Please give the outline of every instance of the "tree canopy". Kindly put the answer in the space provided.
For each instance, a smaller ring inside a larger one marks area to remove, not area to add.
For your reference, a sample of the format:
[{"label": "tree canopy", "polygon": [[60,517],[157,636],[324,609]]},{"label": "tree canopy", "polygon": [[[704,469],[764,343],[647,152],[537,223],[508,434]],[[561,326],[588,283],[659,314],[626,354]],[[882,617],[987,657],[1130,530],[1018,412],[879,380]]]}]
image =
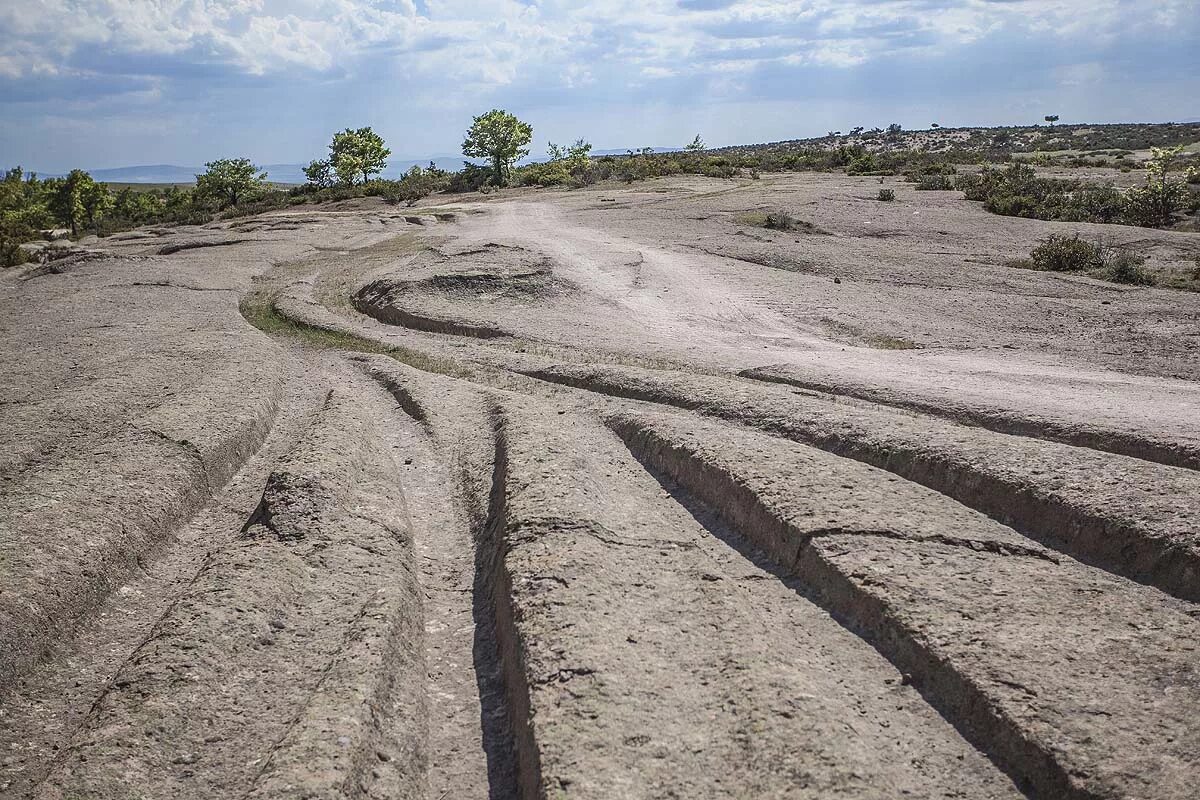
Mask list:
[{"label": "tree canopy", "polygon": [[313,160],[307,166],[302,169],[308,182],[318,188],[327,188],[333,185],[334,180],[333,175],[333,169],[331,163],[327,160]]},{"label": "tree canopy", "polygon": [[491,161],[493,169],[493,180],[496,185],[508,185],[513,163],[529,154],[528,146],[532,139],[533,127],[506,111],[495,109],[474,118],[462,146],[462,151],[465,156],[473,158],[486,158]]},{"label": "tree canopy", "polygon": [[206,171],[196,176],[195,191],[199,197],[212,200],[222,209],[252,198],[264,190],[267,174],[245,157],[235,159],[221,159],[205,164]]},{"label": "tree canopy", "polygon": [[387,160],[391,153],[385,146],[385,141],[369,127],[356,129],[347,129],[334,135],[329,148],[330,152],[329,163],[341,182],[352,185],[360,177],[363,184],[369,181],[372,175],[379,175],[386,166]]}]

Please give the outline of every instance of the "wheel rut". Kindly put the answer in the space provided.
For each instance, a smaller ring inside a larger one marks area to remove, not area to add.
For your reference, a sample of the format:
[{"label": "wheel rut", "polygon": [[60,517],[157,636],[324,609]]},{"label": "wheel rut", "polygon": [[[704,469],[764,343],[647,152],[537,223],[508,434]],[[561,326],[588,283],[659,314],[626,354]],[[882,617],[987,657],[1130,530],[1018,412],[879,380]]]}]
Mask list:
[{"label": "wheel rut", "polygon": [[976,405],[965,402],[938,402],[909,397],[885,388],[875,388],[806,377],[785,366],[744,369],[738,375],[749,379],[794,386],[828,394],[855,398],[881,405],[910,410],[1006,434],[1043,439],[1188,469],[1200,470],[1200,445],[1165,439],[1144,433],[1119,429],[1113,426],[1099,427],[1062,418],[1025,414],[984,402]]},{"label": "wheel rut", "polygon": [[1187,601],[1200,601],[1200,543],[1195,536],[1186,500],[1200,492],[1200,480],[1195,471],[1073,446],[974,428],[883,407],[844,404],[801,392],[733,380],[680,375],[629,367],[558,366],[524,372],[532,377],[610,396],[698,411],[705,416],[730,421],[875,466],[957,500],[1046,545],[1115,574],[1148,584]]},{"label": "wheel rut", "polygon": [[273,462],[293,446],[307,426],[324,393],[319,381],[311,383],[298,366],[283,394],[271,429],[260,447],[222,489],[199,512],[169,536],[159,550],[139,555],[135,571],[70,635],[57,640],[42,662],[16,682],[0,699],[0,771],[0,797],[25,797],[43,780],[74,739],[89,712],[111,686],[122,666],[147,644],[159,622],[179,600],[206,565],[209,552],[226,540],[254,507]]},{"label": "wheel rut", "polygon": [[[642,463],[685,491],[764,549],[781,571],[800,580],[802,591],[877,648],[970,740],[997,761],[1017,784],[1040,796],[1088,799],[1115,796],[1187,797],[1170,766],[1195,758],[1175,743],[1200,739],[1194,710],[1200,710],[1200,691],[1190,645],[1200,634],[1198,622],[1151,590],[1110,577],[1069,559],[1051,558],[1011,530],[919,486],[899,483],[887,473],[810,448],[679,416],[613,415],[607,420]],[[1138,736],[1150,729],[1161,737],[1163,761],[1126,762]],[[1139,633],[1108,640],[1102,654],[1086,648],[1095,628],[1110,630],[1129,619],[1139,619]],[[1167,685],[1179,712],[1166,714],[1157,702]],[[1088,609],[1071,609],[1082,592],[1096,597]],[[1144,650],[1154,650],[1162,660],[1152,665],[1140,660]],[[1051,619],[1035,609],[1047,607],[1063,610]],[[1091,690],[1105,699],[1087,699]]]},{"label": "wheel rut", "polygon": [[[410,431],[400,476],[408,502],[424,606],[425,645],[430,715],[430,797],[480,797],[503,798],[517,796],[517,766],[497,628],[494,520],[501,512],[495,489],[480,482],[475,472],[488,458],[497,459],[492,416],[486,404],[467,389],[458,390],[466,401],[455,411],[427,395],[409,373],[385,359],[363,359],[360,366],[393,396],[405,416],[398,415],[396,426]],[[446,431],[474,427],[477,439],[471,442],[455,441]],[[476,451],[470,454],[461,451],[468,446]]]}]

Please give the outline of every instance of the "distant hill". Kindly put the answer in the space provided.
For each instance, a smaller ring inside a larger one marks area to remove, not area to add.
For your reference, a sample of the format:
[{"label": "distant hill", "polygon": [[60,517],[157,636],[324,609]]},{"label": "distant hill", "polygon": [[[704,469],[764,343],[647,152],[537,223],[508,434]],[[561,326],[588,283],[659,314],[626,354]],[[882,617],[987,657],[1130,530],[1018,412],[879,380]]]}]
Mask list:
[{"label": "distant hill", "polygon": [[[194,183],[195,175],[204,171],[203,166],[186,166],[158,164],[87,170],[96,181],[109,183],[186,184]],[[399,178],[413,166],[427,167],[431,161],[439,168],[450,171],[460,170],[465,160],[462,156],[439,155],[428,158],[407,160],[391,160],[382,174],[383,178]],[[261,166],[268,174],[268,180],[275,183],[290,184],[300,184],[306,181],[303,171],[304,164],[269,164]],[[592,156],[623,155],[629,151],[625,149],[592,150]],[[536,154],[521,160],[521,164],[545,160],[545,154]],[[62,177],[65,173],[37,173],[43,177]],[[654,148],[655,152],[674,152],[681,148]],[[475,163],[483,163],[477,160],[471,160]]]},{"label": "distant hill", "polygon": [[94,179],[101,182],[118,183],[177,183],[182,184],[193,183],[196,172],[202,172],[203,168],[188,167],[173,165],[139,165],[106,169],[88,170]]}]

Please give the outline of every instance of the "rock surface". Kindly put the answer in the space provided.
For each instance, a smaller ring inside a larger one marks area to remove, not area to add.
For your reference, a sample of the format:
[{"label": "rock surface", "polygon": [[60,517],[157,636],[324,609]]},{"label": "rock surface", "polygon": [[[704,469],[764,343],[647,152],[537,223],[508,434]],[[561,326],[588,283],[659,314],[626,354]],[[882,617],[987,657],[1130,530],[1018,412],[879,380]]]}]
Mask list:
[{"label": "rock surface", "polygon": [[[561,193],[527,190],[403,211],[367,198],[198,226],[147,229],[88,243],[86,251],[0,273],[0,798],[150,798],[1022,798],[1191,800],[1200,768],[1200,477],[1196,296],[1005,268],[1053,224],[991,215],[948,193],[899,191],[901,203],[874,203],[875,180],[806,174],[740,182],[685,178]],[[1200,243],[1187,233],[1105,230],[1143,243],[1153,268],[1195,258]],[[747,213],[778,208],[806,216],[814,232],[771,232],[741,223]]]}]

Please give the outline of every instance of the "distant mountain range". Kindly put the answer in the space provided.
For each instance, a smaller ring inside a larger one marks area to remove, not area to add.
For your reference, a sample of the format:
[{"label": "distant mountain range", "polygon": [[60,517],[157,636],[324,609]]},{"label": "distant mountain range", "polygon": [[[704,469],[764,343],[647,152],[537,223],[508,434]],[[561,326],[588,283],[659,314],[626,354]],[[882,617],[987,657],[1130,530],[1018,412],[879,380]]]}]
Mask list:
[{"label": "distant mountain range", "polygon": [[[87,170],[99,182],[118,183],[192,184],[196,175],[204,171],[203,166],[186,166],[159,164]],[[399,178],[414,165],[425,167],[432,161],[438,168],[453,171],[461,169],[465,158],[458,156],[440,155],[425,159],[390,161],[381,176],[387,178]],[[262,164],[270,182],[288,184],[300,184],[306,181],[303,171],[304,164]],[[627,149],[614,150],[592,150],[592,156],[627,154]],[[544,153],[525,158],[520,164],[546,160]],[[674,152],[680,148],[653,148],[657,152]],[[62,177],[60,173],[38,173],[43,177]]]}]

